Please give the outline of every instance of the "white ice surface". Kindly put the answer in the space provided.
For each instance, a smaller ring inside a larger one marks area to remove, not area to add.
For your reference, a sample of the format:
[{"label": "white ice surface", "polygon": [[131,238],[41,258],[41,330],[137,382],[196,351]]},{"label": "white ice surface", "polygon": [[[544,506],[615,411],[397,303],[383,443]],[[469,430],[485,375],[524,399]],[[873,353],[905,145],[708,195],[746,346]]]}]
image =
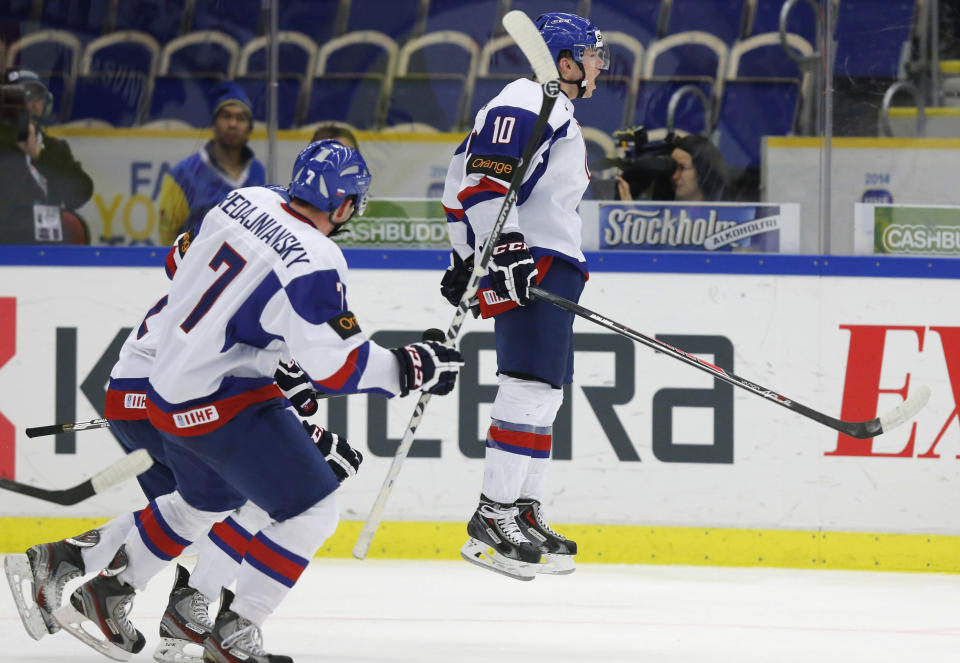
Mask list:
[{"label": "white ice surface", "polygon": [[[292,656],[296,663],[499,663],[526,662],[765,663],[926,663],[960,661],[960,576],[949,575],[690,567],[581,565],[571,576],[540,576],[532,582],[516,582],[461,562],[427,562],[320,560],[311,564],[279,610],[266,623],[264,634],[267,651]],[[8,590],[0,587],[0,660],[21,663],[102,662],[108,660],[62,632],[36,643],[24,632]],[[132,661],[150,661],[157,638],[157,627],[173,577],[171,565],[137,598],[131,617],[147,637],[147,647]]]}]

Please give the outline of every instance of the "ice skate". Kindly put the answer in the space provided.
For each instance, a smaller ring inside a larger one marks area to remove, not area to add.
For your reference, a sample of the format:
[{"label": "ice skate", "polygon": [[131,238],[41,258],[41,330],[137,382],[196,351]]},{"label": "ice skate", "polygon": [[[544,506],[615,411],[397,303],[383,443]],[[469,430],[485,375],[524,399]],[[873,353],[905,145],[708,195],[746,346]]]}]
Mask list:
[{"label": "ice skate", "polygon": [[461,556],[467,561],[514,579],[529,581],[535,577],[540,559],[540,550],[522,534],[517,522],[517,510],[514,505],[496,503],[481,495],[480,504],[466,527],[470,538],[461,549]]},{"label": "ice skate", "polygon": [[204,642],[203,663],[294,663],[291,657],[266,653],[262,646],[262,633],[257,625],[238,615],[230,609],[234,596],[229,590],[222,590],[219,613],[211,633]]},{"label": "ice skate", "polygon": [[525,537],[538,546],[541,554],[541,559],[537,569],[537,573],[561,575],[569,574],[575,571],[574,557],[577,552],[577,544],[573,541],[554,531],[546,522],[543,516],[541,503],[537,500],[530,498],[521,498],[515,502],[518,512],[518,523],[521,531]]},{"label": "ice skate", "polygon": [[188,585],[190,575],[184,567],[177,564],[175,582],[159,628],[161,640],[152,657],[159,663],[201,663],[203,642],[210,633],[214,625],[209,613],[209,602],[203,594]]},{"label": "ice skate", "polygon": [[[120,581],[117,577],[127,566],[126,550],[122,545],[110,564],[97,576],[81,586],[71,594],[68,603],[54,612],[54,618],[63,629],[97,651],[114,660],[128,661],[132,655],[142,650],[145,644],[145,638],[134,626],[128,617],[135,594],[134,588]],[[103,637],[97,637],[83,628],[83,623],[91,621]]]},{"label": "ice skate", "polygon": [[51,614],[60,607],[63,589],[66,583],[84,573],[84,565],[80,549],[96,545],[99,541],[99,534],[95,529],[78,537],[34,546],[27,550],[26,554],[7,555],[4,561],[4,567],[17,609],[26,630],[33,639],[39,640],[48,633],[56,633],[60,628]]}]

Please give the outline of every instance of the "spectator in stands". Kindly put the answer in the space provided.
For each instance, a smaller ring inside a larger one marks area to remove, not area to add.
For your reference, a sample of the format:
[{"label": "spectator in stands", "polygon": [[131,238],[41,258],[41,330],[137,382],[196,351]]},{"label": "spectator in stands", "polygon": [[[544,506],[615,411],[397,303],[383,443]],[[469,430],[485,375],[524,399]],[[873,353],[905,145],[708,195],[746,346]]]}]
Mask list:
[{"label": "spectator in stands", "polygon": [[89,243],[89,237],[83,222],[72,212],[90,200],[93,192],[93,182],[74,157],[66,141],[49,136],[41,127],[52,108],[54,98],[35,72],[9,68],[4,74],[3,106],[0,111],[0,240],[2,244],[67,243]]},{"label": "spectator in stands", "polygon": [[324,139],[333,139],[355,150],[359,151],[358,142],[352,131],[346,127],[333,122],[329,122],[318,125],[310,142],[314,142]]},{"label": "spectator in stands", "polygon": [[265,169],[247,145],[253,128],[253,119],[250,100],[239,85],[228,80],[219,87],[212,113],[213,138],[199,151],[175,165],[162,181],[159,202],[159,239],[162,244],[171,244],[179,234],[197,225],[207,212],[231,190],[244,187],[265,185]]},{"label": "spectator in stands", "polygon": [[[720,151],[707,137],[696,135],[689,135],[675,139],[671,158],[676,165],[670,180],[673,191],[673,200],[681,202],[717,201],[724,199],[727,185],[727,169]],[[629,184],[623,177],[617,177],[618,199],[628,201],[633,199]]]}]

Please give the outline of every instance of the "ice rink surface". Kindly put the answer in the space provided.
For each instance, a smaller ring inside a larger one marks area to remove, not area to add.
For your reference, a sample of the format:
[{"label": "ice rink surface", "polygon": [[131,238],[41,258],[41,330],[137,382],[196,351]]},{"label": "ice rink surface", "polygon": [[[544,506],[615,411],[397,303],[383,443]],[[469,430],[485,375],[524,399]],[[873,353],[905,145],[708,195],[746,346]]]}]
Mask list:
[{"label": "ice rink surface", "polygon": [[[521,662],[768,663],[930,663],[960,660],[960,576],[954,575],[699,567],[584,565],[570,576],[539,576],[532,582],[518,582],[460,562],[315,560],[264,629],[265,646],[269,652],[292,656],[296,663],[482,663]],[[108,660],[63,632],[34,642],[23,630],[8,589],[0,590],[0,660],[21,663],[99,662]],[[157,627],[173,577],[172,565],[137,598],[131,618],[148,639],[146,649],[131,660],[150,661],[157,641]]]}]

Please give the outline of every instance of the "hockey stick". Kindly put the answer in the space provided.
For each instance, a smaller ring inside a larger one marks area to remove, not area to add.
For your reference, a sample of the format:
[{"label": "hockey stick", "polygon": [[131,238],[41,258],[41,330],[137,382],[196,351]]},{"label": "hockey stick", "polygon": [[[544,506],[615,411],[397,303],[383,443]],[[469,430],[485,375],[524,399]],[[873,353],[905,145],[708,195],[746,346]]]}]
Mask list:
[{"label": "hockey stick", "polygon": [[76,504],[96,494],[101,493],[142,473],[151,467],[154,461],[146,450],[140,449],[125,456],[78,485],[62,490],[45,489],[0,477],[0,488],[61,505],[71,505]]},{"label": "hockey stick", "polygon": [[801,415],[855,438],[870,438],[888,431],[912,418],[924,407],[930,396],[930,388],[922,384],[902,403],[884,415],[868,421],[856,422],[844,421],[819,412],[773,391],[724,370],[697,357],[654,338],[649,337],[589,310],[571,301],[537,287],[530,287],[531,295],[555,305],[574,314],[706,372],[721,380],[769,400]]},{"label": "hockey stick", "polygon": [[101,418],[83,422],[67,423],[28,428],[25,431],[28,438],[32,438],[70,432],[92,429],[107,428],[111,426],[108,419]]},{"label": "hockey stick", "polygon": [[[556,64],[534,24],[523,12],[515,10],[506,14],[501,22],[527,58],[543,88],[543,96],[540,110],[531,134],[523,150],[520,162],[514,173],[488,240],[485,244],[445,336],[448,344],[455,344],[468,311],[497,239],[516,200],[519,190],[534,154],[539,146],[541,137],[560,91]],[[405,432],[397,449],[385,479],[352,551],[353,556],[361,560],[366,557],[382,518],[389,497],[404,460],[410,450],[431,394],[424,392],[420,396]]]}]

